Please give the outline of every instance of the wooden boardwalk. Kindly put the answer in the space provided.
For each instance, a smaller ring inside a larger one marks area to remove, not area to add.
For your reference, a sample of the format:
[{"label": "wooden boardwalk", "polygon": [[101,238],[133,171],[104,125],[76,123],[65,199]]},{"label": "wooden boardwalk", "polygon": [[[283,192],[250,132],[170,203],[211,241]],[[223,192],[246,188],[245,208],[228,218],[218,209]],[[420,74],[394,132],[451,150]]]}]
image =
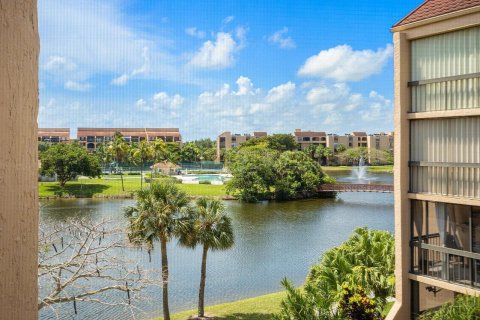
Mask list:
[{"label": "wooden boardwalk", "polygon": [[344,184],[340,183],[338,184],[324,184],[319,186],[317,190],[319,192],[370,192],[389,193],[393,193],[393,185],[371,184]]}]

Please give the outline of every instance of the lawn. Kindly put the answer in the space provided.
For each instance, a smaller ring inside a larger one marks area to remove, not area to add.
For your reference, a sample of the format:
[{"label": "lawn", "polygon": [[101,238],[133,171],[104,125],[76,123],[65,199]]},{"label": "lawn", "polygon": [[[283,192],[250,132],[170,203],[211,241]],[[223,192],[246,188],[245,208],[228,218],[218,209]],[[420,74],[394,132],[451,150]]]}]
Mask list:
[{"label": "lawn", "polygon": [[[84,197],[128,197],[132,196],[133,192],[140,189],[140,177],[136,176],[125,176],[124,181],[125,191],[122,191],[121,180],[116,177],[107,176],[101,179],[80,179],[77,181],[68,182],[63,190],[56,182],[39,182],[39,197],[53,197],[58,195]],[[225,186],[221,185],[198,185],[178,184],[179,188],[183,190],[190,196],[203,196],[222,197],[226,196]],[[144,187],[149,184],[144,183]]]},{"label": "lawn", "polygon": [[[214,315],[215,319],[228,320],[238,319],[251,320],[261,320],[272,319],[273,315],[274,314],[280,311],[280,303],[285,296],[285,292],[278,292],[280,293],[275,293],[252,298],[206,307],[205,311],[206,315]],[[172,320],[183,320],[188,319],[189,316],[196,314],[196,310],[190,310],[171,315]],[[163,318],[159,318],[156,320],[160,320]]]}]

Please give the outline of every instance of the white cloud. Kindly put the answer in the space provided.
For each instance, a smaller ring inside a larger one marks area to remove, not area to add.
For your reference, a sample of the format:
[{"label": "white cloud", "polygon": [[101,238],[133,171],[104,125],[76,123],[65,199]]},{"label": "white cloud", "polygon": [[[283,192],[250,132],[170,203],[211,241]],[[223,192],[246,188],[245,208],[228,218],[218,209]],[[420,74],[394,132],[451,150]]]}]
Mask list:
[{"label": "white cloud", "polygon": [[288,31],[287,27],[282,28],[282,29],[275,32],[268,38],[268,42],[272,44],[278,45],[280,48],[285,49],[291,49],[296,47],[296,44],[294,40],[289,36],[287,36]]},{"label": "white cloud", "polygon": [[237,43],[230,33],[220,32],[216,34],[216,38],[214,42],[210,40],[204,42],[202,46],[193,56],[188,65],[195,68],[214,69],[224,69],[230,67],[234,64],[235,60],[234,54],[240,49],[241,49],[245,33],[245,29],[237,29],[237,36],[240,42],[241,43]]},{"label": "white cloud", "polygon": [[115,78],[111,81],[111,84],[119,86],[123,86],[124,85],[128,82],[130,76],[124,73],[120,76]]},{"label": "white cloud", "polygon": [[186,34],[196,38],[203,39],[206,35],[206,33],[204,31],[200,30],[195,27],[188,27],[190,28],[186,28],[185,31]]},{"label": "white cloud", "polygon": [[253,90],[253,84],[251,80],[247,77],[241,76],[237,79],[236,84],[238,85],[238,89],[235,94],[239,96],[244,95],[250,94],[254,94]]},{"label": "white cloud", "polygon": [[287,101],[291,99],[295,94],[295,84],[289,81],[289,82],[280,85],[273,88],[269,90],[265,100],[269,103],[276,103],[282,101]]},{"label": "white cloud", "polygon": [[228,24],[234,20],[236,18],[233,16],[228,16],[224,18],[222,22],[224,24]]},{"label": "white cloud", "polygon": [[77,66],[74,62],[70,61],[67,57],[63,56],[49,56],[43,67],[44,70],[54,73],[68,73],[76,70]]},{"label": "white cloud", "polygon": [[69,80],[64,84],[64,88],[68,90],[76,91],[80,91],[84,92],[85,91],[89,91],[92,87],[92,85],[88,83],[83,83]]},{"label": "white cloud", "polygon": [[185,103],[185,98],[178,94],[171,96],[167,93],[162,91],[161,92],[155,93],[149,101],[148,103],[144,98],[137,100],[135,104],[138,109],[145,111],[167,110],[171,112],[174,110],[178,109]]},{"label": "white cloud", "polygon": [[385,48],[381,48],[376,51],[369,50],[355,51],[348,45],[342,45],[326,50],[322,50],[316,55],[309,57],[301,68],[299,69],[298,74],[302,76],[329,78],[338,81],[359,81],[372,75],[380,73],[382,69],[393,53],[392,45],[388,44]]},{"label": "white cloud", "polygon": [[[122,11],[122,1],[68,0],[41,0],[38,7],[39,15],[39,27],[42,38],[42,47],[40,58],[41,71],[50,74],[54,73],[50,70],[58,69],[70,72],[68,77],[55,74],[54,80],[60,80],[62,84],[67,80],[84,81],[95,75],[114,75],[118,79],[124,74],[143,78],[164,79],[172,81],[187,83],[198,83],[198,79],[186,76],[183,68],[184,58],[174,52],[173,41],[167,37],[167,31],[161,27],[157,28],[155,34],[145,32],[134,27]],[[120,83],[130,80],[122,76]]]}]

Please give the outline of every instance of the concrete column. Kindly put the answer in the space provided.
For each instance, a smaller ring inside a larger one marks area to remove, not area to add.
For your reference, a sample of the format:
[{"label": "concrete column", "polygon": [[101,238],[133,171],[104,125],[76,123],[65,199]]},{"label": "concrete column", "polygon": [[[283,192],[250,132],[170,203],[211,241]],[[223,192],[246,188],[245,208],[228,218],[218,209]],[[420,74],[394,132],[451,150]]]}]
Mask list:
[{"label": "concrete column", "polygon": [[409,184],[409,166],[408,168],[410,139],[409,130],[409,121],[407,118],[407,114],[410,107],[410,91],[408,87],[408,81],[410,81],[410,44],[404,33],[397,32],[393,34],[394,46],[394,127],[395,132],[394,149],[394,186],[395,238],[395,268],[396,287],[395,294],[396,301],[391,311],[386,319],[395,319],[404,320],[410,318],[411,295],[409,275],[410,265],[410,250],[409,246],[410,234],[410,202],[408,198]]},{"label": "concrete column", "polygon": [[37,25],[37,0],[0,0],[0,148],[0,319],[37,319],[37,243],[38,239],[37,146],[38,78],[39,39]]}]

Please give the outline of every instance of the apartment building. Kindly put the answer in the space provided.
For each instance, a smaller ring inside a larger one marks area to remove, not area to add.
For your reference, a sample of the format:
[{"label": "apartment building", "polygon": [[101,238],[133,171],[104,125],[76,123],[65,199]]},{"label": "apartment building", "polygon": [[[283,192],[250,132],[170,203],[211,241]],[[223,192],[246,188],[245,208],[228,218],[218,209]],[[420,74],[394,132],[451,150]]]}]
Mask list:
[{"label": "apartment building", "polygon": [[137,143],[144,140],[153,141],[157,139],[161,139],[166,142],[173,142],[182,143],[182,137],[178,128],[77,128],[77,138],[79,143],[90,151],[95,151],[98,144],[111,142],[115,132],[120,132],[126,142]]},{"label": "apartment building", "polygon": [[387,319],[416,319],[418,314],[453,300],[456,294],[480,295],[480,0],[459,1],[455,0],[427,0],[393,27],[395,82],[395,182],[396,292],[396,302]]},{"label": "apartment building", "polygon": [[216,161],[223,161],[222,157],[222,153],[225,151],[238,146],[242,143],[253,138],[257,138],[267,136],[267,132],[261,131],[256,131],[251,134],[240,134],[236,133],[232,134],[232,133],[228,131],[224,132],[217,137],[217,141],[216,146],[217,146]]},{"label": "apartment building", "polygon": [[38,128],[37,133],[38,142],[57,143],[68,143],[70,140],[70,129],[68,128]]},{"label": "apartment building", "polygon": [[300,149],[303,150],[307,149],[310,145],[320,146],[321,145],[325,147],[327,146],[327,136],[325,132],[317,131],[303,131],[300,129],[295,129],[293,135],[295,138],[296,142],[300,144]]},{"label": "apartment building", "polygon": [[367,138],[367,148],[370,150],[393,150],[394,148],[394,138],[393,133],[385,133],[381,132],[383,133],[377,133],[368,135]]}]

